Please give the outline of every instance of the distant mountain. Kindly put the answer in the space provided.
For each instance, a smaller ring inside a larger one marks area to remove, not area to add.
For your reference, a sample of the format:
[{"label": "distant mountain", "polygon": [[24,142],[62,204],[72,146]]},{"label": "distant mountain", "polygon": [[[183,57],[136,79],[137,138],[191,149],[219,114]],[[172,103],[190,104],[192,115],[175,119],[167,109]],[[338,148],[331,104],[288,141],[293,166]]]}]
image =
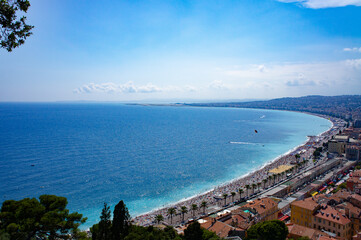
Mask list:
[{"label": "distant mountain", "polygon": [[189,106],[197,106],[220,107],[227,107],[250,108],[270,109],[285,110],[294,111],[298,111],[322,114],[338,117],[346,119],[361,119],[361,95],[353,95],[331,96],[323,96],[313,95],[311,96],[300,97],[292,98],[289,97],[285,98],[281,98],[264,101],[240,102],[216,103],[203,103],[183,104]]}]

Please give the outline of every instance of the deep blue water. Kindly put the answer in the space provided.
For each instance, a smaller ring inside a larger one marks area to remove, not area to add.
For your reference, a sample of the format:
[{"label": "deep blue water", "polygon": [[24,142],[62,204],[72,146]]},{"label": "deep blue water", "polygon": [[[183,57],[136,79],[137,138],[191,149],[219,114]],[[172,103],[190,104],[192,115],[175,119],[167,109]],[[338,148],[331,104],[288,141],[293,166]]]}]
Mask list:
[{"label": "deep blue water", "polygon": [[[114,206],[119,200],[124,200],[133,216],[181,199],[208,190],[217,185],[245,174],[284,153],[307,140],[306,135],[316,135],[328,129],[332,124],[327,120],[301,113],[245,109],[220,108],[162,107],[132,106],[117,104],[61,104],[54,103],[30,104],[2,103],[0,107],[0,202],[9,199],[21,199],[25,197],[37,197],[43,194],[54,194],[67,197],[70,209],[84,214],[88,219],[86,228],[98,220],[104,201]],[[252,144],[233,144],[229,142],[250,143]]]}]

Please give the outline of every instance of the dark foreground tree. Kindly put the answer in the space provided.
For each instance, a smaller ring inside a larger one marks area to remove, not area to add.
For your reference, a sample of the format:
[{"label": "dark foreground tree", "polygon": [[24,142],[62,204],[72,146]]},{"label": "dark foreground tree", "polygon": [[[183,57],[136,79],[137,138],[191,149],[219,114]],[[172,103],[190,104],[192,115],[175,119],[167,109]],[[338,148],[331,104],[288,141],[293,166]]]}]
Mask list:
[{"label": "dark foreground tree", "polygon": [[284,222],[277,220],[270,220],[272,221],[267,221],[258,223],[250,227],[247,231],[247,240],[285,240],[288,234],[288,229]]},{"label": "dark foreground tree", "polygon": [[95,240],[110,240],[112,236],[111,225],[112,227],[110,207],[106,204],[108,203],[104,203],[104,206],[101,213],[100,219],[101,219],[99,223],[93,225],[90,229],[90,230],[92,234],[92,239]]},{"label": "dark foreground tree", "polygon": [[40,202],[34,198],[26,198],[18,201],[10,200],[3,202],[0,214],[0,236],[10,239],[70,239],[70,234],[72,234],[74,239],[78,239],[83,237],[78,229],[79,225],[85,222],[87,218],[82,218],[82,214],[75,212],[70,214],[68,209],[66,209],[67,203],[67,199],[64,197],[60,197],[53,195],[43,195],[39,197]]},{"label": "dark foreground tree", "polygon": [[123,201],[121,200],[115,207],[114,209],[113,216],[112,230],[113,238],[115,240],[122,239],[126,236],[128,235],[129,231],[131,217],[130,216],[127,208]]},{"label": "dark foreground tree", "polygon": [[125,237],[125,240],[182,240],[181,236],[179,236],[176,232],[173,227],[168,226],[162,230],[151,226],[147,227],[132,225],[129,230],[129,235]]},{"label": "dark foreground tree", "polygon": [[216,234],[212,232],[207,230],[208,229],[201,228],[200,224],[196,221],[189,225],[184,231],[184,239],[187,240],[218,240],[220,239]]},{"label": "dark foreground tree", "polygon": [[187,229],[184,230],[184,236],[185,240],[191,240],[202,239],[203,233],[202,228],[201,230],[200,224],[196,221],[188,226]]},{"label": "dark foreground tree", "polygon": [[1,26],[0,35],[0,40],[1,48],[5,48],[7,51],[11,52],[14,48],[18,47],[24,43],[27,37],[29,37],[32,33],[31,31],[34,27],[30,25],[26,24],[26,16],[18,17],[16,12],[21,11],[26,13],[31,3],[27,0],[0,0],[0,28]]}]

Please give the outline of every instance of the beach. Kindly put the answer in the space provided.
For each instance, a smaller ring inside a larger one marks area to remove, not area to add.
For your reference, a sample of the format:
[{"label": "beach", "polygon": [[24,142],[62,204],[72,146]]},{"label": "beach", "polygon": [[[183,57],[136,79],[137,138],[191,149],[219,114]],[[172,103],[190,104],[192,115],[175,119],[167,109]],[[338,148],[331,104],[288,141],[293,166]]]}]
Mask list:
[{"label": "beach", "polygon": [[[181,206],[186,206],[189,212],[184,215],[185,222],[189,219],[200,217],[203,212],[203,207],[201,210],[200,206],[203,201],[207,202],[207,208],[206,212],[218,211],[223,209],[224,201],[224,194],[227,194],[226,201],[228,203],[240,199],[240,197],[246,197],[248,191],[248,196],[254,192],[256,192],[266,184],[266,188],[274,182],[274,180],[269,180],[267,184],[262,181],[272,175],[269,171],[281,165],[291,165],[295,163],[296,159],[295,155],[298,154],[300,161],[307,160],[307,164],[314,164],[311,160],[313,152],[316,148],[321,146],[341,130],[344,125],[343,120],[326,116],[315,114],[311,114],[313,115],[324,118],[332,122],[332,127],[326,131],[317,136],[308,136],[308,140],[303,144],[264,164],[260,168],[245,175],[216,187],[204,193],[188,198],[167,206],[133,218],[133,222],[139,225],[146,226],[154,224],[155,216],[161,214],[164,218],[165,223],[173,225],[178,225],[182,223],[183,217],[180,212]],[[175,208],[177,213],[171,217],[168,215],[168,208]],[[199,208],[193,212],[190,207],[195,204]],[[244,189],[242,195],[240,196],[238,192],[239,189]],[[252,184],[256,184],[257,186],[254,191],[252,188]],[[237,194],[234,196],[230,195],[233,191]],[[247,192],[246,185],[251,187]],[[258,183],[261,183],[260,187]]]}]

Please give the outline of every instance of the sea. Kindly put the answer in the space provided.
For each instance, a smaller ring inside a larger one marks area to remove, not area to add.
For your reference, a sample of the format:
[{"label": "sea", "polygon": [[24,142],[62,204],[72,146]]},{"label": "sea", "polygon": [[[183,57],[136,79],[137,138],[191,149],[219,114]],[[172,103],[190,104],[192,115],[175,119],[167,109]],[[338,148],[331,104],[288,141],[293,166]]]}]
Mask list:
[{"label": "sea", "polygon": [[307,114],[283,111],[233,108],[185,107],[128,105],[116,103],[0,103],[0,204],[6,200],[38,197],[43,194],[53,194],[66,197],[70,211],[77,211],[89,219],[81,228],[85,229],[98,222],[104,202],[113,207],[121,200],[124,201],[133,217],[207,191],[255,170],[307,141],[307,136],[321,134],[333,125],[326,119]]}]

